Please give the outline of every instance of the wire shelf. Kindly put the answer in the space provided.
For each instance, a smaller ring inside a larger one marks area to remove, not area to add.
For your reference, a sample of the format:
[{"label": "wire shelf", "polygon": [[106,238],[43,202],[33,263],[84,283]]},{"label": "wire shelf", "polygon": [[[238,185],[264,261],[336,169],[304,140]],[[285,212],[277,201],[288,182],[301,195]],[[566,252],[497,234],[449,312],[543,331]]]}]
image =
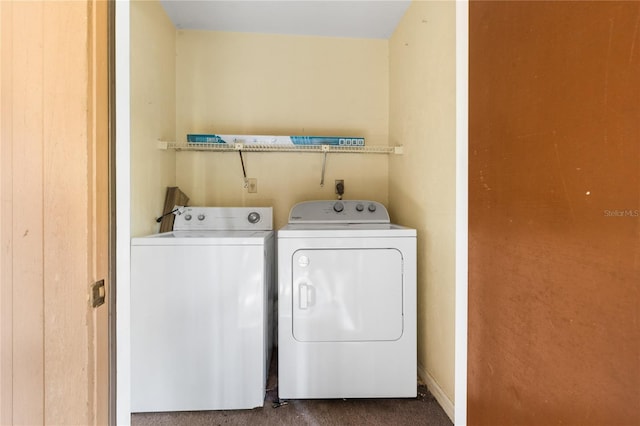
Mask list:
[{"label": "wire shelf", "polygon": [[304,152],[327,153],[349,153],[372,154],[402,154],[402,146],[346,146],[324,145],[281,145],[249,144],[235,143],[234,145],[226,144],[204,143],[183,143],[164,141],[159,141],[159,148],[164,149],[173,149],[177,151],[228,152],[242,151],[245,152]]}]

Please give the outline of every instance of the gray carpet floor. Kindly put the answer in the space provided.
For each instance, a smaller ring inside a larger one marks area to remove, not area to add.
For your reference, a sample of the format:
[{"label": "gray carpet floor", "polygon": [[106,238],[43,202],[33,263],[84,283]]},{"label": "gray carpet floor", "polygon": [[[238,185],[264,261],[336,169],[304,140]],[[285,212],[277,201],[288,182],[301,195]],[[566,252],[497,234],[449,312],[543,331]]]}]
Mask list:
[{"label": "gray carpet floor", "polygon": [[263,407],[249,410],[181,412],[147,413],[132,414],[132,426],[165,425],[169,426],[190,425],[196,426],[205,425],[407,425],[451,426],[452,422],[431,394],[423,384],[418,384],[418,398],[403,399],[297,400],[279,401],[277,395],[277,363],[275,359],[271,366],[267,393]]}]

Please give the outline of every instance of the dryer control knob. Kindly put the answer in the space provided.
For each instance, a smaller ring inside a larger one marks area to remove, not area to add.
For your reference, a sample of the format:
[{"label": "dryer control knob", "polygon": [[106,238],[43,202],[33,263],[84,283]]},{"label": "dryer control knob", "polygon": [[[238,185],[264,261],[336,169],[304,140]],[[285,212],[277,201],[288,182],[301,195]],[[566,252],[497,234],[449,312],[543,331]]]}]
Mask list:
[{"label": "dryer control knob", "polygon": [[342,202],[335,202],[333,206],[333,210],[338,213],[342,212],[344,210],[344,206]]},{"label": "dryer control knob", "polygon": [[363,204],[359,203],[356,205],[356,209],[358,212],[362,212],[364,209],[364,208]]},{"label": "dryer control knob", "polygon": [[192,217],[190,214],[186,214],[185,216],[185,220],[188,221],[189,221],[193,218]]},{"label": "dryer control knob", "polygon": [[303,255],[299,257],[298,262],[299,266],[304,268],[308,267],[309,263],[309,259],[307,256]]},{"label": "dryer control knob", "polygon": [[201,214],[197,216],[198,220],[203,221],[205,219],[205,215]]},{"label": "dryer control knob", "polygon": [[250,212],[247,218],[247,219],[250,223],[254,224],[259,222],[261,218],[259,213],[257,212]]},{"label": "dryer control knob", "polygon": [[372,203],[368,205],[368,210],[371,212],[375,212],[376,210],[376,205]]}]

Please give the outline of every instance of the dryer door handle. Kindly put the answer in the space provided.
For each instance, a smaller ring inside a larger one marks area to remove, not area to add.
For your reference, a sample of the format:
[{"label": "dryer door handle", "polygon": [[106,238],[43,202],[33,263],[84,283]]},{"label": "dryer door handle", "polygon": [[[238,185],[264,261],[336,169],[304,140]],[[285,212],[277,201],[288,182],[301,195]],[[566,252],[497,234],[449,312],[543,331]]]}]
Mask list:
[{"label": "dryer door handle", "polygon": [[307,283],[303,283],[298,284],[299,304],[299,309],[304,310],[308,309],[309,307],[313,305],[313,302],[315,290],[312,286]]}]

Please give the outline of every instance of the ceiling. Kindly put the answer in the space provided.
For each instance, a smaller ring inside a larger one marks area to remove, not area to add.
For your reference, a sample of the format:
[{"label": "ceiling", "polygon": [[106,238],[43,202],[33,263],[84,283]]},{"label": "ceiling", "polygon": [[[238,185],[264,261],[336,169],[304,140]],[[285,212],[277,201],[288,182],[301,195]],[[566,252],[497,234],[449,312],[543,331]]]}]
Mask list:
[{"label": "ceiling", "polygon": [[177,29],[206,30],[221,31],[323,36],[357,38],[389,39],[412,0],[184,0],[160,0],[165,10]]}]

